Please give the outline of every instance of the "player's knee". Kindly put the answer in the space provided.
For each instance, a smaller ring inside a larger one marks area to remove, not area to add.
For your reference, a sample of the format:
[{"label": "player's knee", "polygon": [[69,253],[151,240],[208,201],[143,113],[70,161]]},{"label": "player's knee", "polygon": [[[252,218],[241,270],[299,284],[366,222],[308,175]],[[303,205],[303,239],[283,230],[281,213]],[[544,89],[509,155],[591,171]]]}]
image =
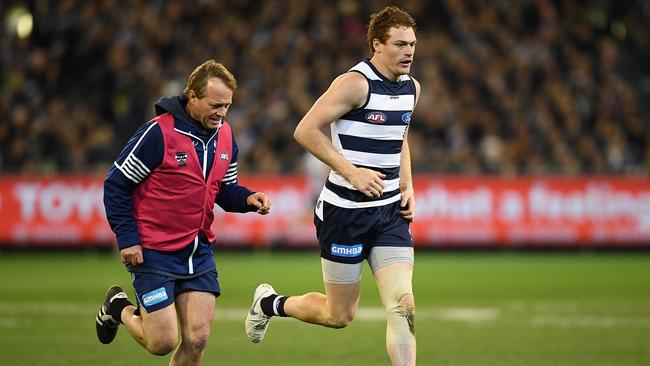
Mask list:
[{"label": "player's knee", "polygon": [[400,297],[395,305],[387,309],[389,316],[396,320],[400,323],[408,326],[409,331],[413,336],[415,333],[415,302],[413,294],[405,294]]},{"label": "player's knee", "polygon": [[177,339],[173,337],[164,337],[166,338],[161,338],[154,341],[148,343],[146,348],[151,354],[159,356],[164,356],[172,352],[176,347],[177,343]]},{"label": "player's knee", "polygon": [[354,311],[346,311],[331,315],[328,324],[329,327],[339,329],[347,327],[353,320],[355,315]]},{"label": "player's knee", "polygon": [[181,346],[185,348],[189,353],[194,354],[200,354],[205,348],[207,344],[209,336],[209,332],[203,332],[199,333],[194,333],[182,340]]},{"label": "player's knee", "polygon": [[410,323],[414,322],[415,308],[415,302],[413,294],[405,294],[398,299],[397,305],[393,309],[398,315],[403,317]]},{"label": "player's knee", "polygon": [[328,326],[332,328],[339,329],[347,327],[351,322],[353,320],[352,318],[342,317],[338,317],[330,320]]},{"label": "player's knee", "polygon": [[404,294],[399,300],[399,306],[401,307],[410,313],[413,314],[415,313],[415,300],[413,295],[411,294]]}]

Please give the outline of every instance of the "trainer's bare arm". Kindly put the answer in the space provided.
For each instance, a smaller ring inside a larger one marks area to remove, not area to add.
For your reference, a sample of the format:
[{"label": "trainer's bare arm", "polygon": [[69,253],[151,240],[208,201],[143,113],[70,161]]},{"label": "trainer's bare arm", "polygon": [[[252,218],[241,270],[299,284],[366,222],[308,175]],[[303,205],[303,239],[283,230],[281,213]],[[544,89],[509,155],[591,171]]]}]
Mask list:
[{"label": "trainer's bare arm", "polygon": [[348,112],[363,105],[366,100],[369,86],[364,76],[355,72],[350,72],[340,76],[334,80],[328,89],[314,104],[297,126],[293,136],[297,142],[313,155],[339,173],[345,178],[358,190],[369,197],[379,197],[383,192],[383,182],[384,174],[365,168],[357,168],[338,153],[331,142],[322,130]]},{"label": "trainer's bare arm", "polygon": [[[407,128],[404,136],[402,149],[400,157],[400,175],[401,207],[400,214],[408,220],[413,220],[415,217],[416,209],[416,205],[412,180],[411,164],[410,151],[407,136],[408,138],[408,128]],[[413,78],[416,89],[416,99],[415,104],[417,105],[418,98],[420,93],[420,84]]]}]

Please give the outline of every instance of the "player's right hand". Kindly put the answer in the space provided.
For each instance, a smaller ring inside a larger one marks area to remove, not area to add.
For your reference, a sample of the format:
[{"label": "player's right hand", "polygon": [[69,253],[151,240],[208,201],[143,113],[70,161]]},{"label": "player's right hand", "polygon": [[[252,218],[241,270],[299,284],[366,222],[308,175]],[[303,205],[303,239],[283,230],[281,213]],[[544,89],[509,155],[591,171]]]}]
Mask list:
[{"label": "player's right hand", "polygon": [[385,174],[366,168],[356,168],[348,178],[351,184],[359,191],[368,197],[380,197],[383,193],[384,184],[383,183],[383,178],[385,178]]},{"label": "player's right hand", "polygon": [[135,265],[142,264],[143,262],[142,248],[139,244],[120,250],[120,258],[122,263],[126,265]]}]

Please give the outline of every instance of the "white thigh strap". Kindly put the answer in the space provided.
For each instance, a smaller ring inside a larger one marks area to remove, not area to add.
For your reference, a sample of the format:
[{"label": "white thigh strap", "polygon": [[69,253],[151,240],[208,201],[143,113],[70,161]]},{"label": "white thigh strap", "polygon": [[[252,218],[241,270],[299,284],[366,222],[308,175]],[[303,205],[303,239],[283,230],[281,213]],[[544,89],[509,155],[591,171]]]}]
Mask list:
[{"label": "white thigh strap", "polygon": [[339,263],[328,260],[324,258],[321,258],[323,277],[324,283],[337,284],[355,284],[360,282],[363,262],[357,263],[355,264]]},{"label": "white thigh strap", "polygon": [[414,251],[412,247],[398,247],[380,246],[376,246],[371,249],[368,259],[370,265],[373,273],[378,269],[387,265],[395,263],[407,263],[413,265],[414,263]]}]

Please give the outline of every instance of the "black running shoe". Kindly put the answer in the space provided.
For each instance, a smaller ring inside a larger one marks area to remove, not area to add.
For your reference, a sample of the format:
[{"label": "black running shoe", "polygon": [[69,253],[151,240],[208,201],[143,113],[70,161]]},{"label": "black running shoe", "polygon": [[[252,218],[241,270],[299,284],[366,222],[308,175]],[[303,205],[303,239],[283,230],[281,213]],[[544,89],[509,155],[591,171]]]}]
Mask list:
[{"label": "black running shoe", "polygon": [[105,301],[99,310],[96,320],[96,331],[99,341],[104,344],[110,344],[116,336],[118,327],[120,323],[113,318],[110,312],[110,303],[116,298],[127,298],[126,294],[120,286],[111,286],[106,293]]}]

